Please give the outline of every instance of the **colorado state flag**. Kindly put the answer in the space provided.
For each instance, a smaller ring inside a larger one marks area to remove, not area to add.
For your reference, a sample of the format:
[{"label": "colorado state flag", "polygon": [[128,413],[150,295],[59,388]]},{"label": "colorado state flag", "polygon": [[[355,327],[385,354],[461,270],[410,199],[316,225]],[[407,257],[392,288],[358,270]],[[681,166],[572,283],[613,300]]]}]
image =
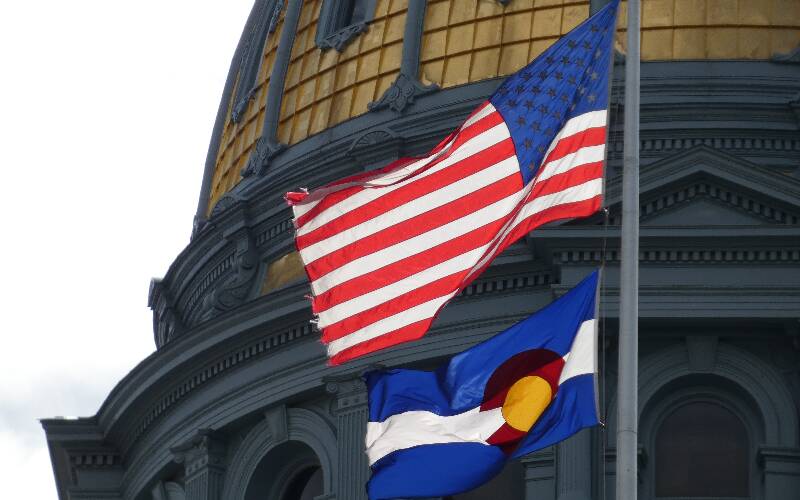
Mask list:
[{"label": "colorado state flag", "polygon": [[365,373],[369,399],[369,419],[366,438],[366,450],[373,473],[367,487],[370,500],[431,497],[455,494],[476,488],[497,474],[509,458],[519,457],[561,441],[581,429],[598,424],[596,366],[596,295],[598,276],[597,270],[558,300],[499,334],[457,355],[434,372],[398,369]]}]

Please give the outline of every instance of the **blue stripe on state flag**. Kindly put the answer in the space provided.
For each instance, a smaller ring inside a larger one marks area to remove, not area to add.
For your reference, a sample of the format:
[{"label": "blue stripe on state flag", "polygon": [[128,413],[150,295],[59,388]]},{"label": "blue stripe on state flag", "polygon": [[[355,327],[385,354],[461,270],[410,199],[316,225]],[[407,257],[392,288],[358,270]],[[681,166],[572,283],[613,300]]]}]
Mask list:
[{"label": "blue stripe on state flag", "polygon": [[507,79],[489,100],[503,117],[510,130],[525,183],[533,180],[544,160],[554,134],[563,128],[570,118],[592,111],[605,110],[608,106],[608,83],[610,59],[613,55],[614,25],[618,1],[615,0],[601,10],[586,23],[571,32],[550,47],[527,66]]},{"label": "blue stripe on state flag", "polygon": [[369,499],[417,498],[455,494],[477,487],[495,475],[509,458],[521,456],[564,439],[581,429],[598,423],[596,380],[596,294],[599,275],[596,271],[563,296],[538,312],[501,333],[455,356],[436,371],[398,370],[365,373],[369,399],[369,420],[365,442],[373,474],[368,485]]}]

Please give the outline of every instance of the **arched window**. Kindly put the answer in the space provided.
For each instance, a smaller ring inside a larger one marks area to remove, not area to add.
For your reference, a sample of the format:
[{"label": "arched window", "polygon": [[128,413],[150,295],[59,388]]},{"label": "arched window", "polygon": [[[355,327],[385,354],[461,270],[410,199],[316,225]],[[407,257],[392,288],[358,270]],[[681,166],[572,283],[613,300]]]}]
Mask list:
[{"label": "arched window", "polygon": [[748,434],[744,424],[734,413],[719,404],[703,401],[694,401],[680,406],[665,418],[658,429],[655,444],[655,497],[660,498],[691,497],[696,498],[749,498]]},{"label": "arched window", "polygon": [[273,449],[261,459],[252,476],[246,489],[245,500],[311,500],[316,497],[324,494],[323,473],[318,457],[314,453],[307,445],[298,441],[287,441]]},{"label": "arched window", "polygon": [[317,466],[312,466],[301,470],[291,479],[288,486],[282,496],[282,500],[313,500],[314,498],[323,494],[323,482],[322,469]]}]

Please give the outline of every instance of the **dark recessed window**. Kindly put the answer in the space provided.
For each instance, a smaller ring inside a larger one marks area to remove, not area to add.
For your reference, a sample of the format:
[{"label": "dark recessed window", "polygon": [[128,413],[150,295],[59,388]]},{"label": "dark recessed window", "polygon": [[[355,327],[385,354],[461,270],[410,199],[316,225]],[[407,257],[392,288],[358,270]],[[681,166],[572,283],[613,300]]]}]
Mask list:
[{"label": "dark recessed window", "polygon": [[292,478],[286,491],[282,497],[282,500],[313,500],[314,498],[323,494],[323,482],[322,469],[317,466],[304,469]]},{"label": "dark recessed window", "polygon": [[726,408],[716,404],[705,402],[694,402],[682,406],[669,415],[663,422],[657,433],[655,449],[656,497],[661,498],[687,497],[704,498],[731,497],[749,497],[748,437],[745,426],[739,418]]},{"label": "dark recessed window", "polygon": [[316,37],[316,44],[323,49],[333,48],[341,52],[347,44],[359,34],[367,30],[367,26],[374,17],[376,0],[325,0],[321,8]]}]

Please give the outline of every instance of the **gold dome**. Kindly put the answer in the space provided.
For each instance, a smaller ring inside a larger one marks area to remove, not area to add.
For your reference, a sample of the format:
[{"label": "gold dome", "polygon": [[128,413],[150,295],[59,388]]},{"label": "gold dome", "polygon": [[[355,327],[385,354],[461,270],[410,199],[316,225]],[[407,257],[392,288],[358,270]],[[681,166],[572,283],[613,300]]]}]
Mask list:
[{"label": "gold dome", "polygon": [[[286,76],[277,132],[280,142],[290,145],[368,111],[367,105],[381,97],[399,74],[408,0],[376,0],[373,18],[366,30],[340,51],[320,49],[314,41],[323,0],[306,0],[302,7]],[[446,88],[510,74],[524,65],[589,15],[590,0],[511,0],[506,7],[496,0],[428,0],[425,14],[420,57],[419,80]],[[800,0],[642,0],[642,60],[767,59],[775,53],[791,51],[800,42]],[[267,38],[253,98],[242,119],[235,123],[230,118],[230,103],[213,175],[208,210],[241,179],[241,171],[262,131],[268,82],[272,71],[285,13],[284,8],[275,30]],[[626,18],[624,1],[619,20],[620,32],[624,32]],[[619,48],[623,50],[624,35],[618,35]]]}]

